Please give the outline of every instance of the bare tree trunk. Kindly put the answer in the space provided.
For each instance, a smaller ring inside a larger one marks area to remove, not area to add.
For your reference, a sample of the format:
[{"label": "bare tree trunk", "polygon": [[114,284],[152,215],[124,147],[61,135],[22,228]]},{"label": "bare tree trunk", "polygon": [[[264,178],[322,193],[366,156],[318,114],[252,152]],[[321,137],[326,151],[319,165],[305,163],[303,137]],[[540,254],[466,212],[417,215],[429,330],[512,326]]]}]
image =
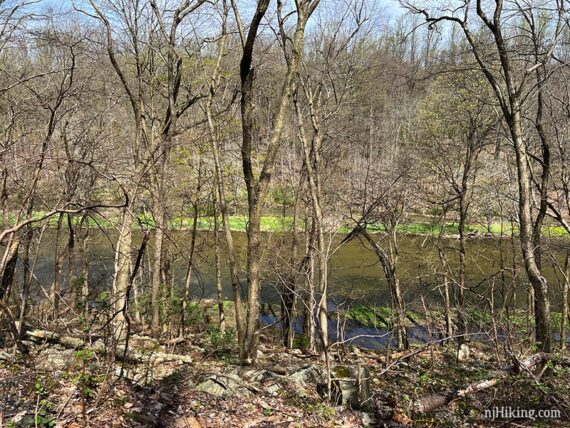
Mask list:
[{"label": "bare tree trunk", "polygon": [[445,333],[447,338],[451,338],[454,333],[454,329],[452,315],[449,280],[448,274],[451,272],[448,261],[443,249],[443,241],[445,230],[446,214],[444,213],[441,220],[441,229],[437,239],[437,244],[436,246],[440,263],[443,270],[442,278],[444,290],[443,297],[444,297],[445,317],[445,326],[446,330]]},{"label": "bare tree trunk", "polygon": [[151,321],[151,327],[154,333],[158,333],[160,329],[160,307],[162,278],[161,277],[163,262],[164,223],[165,218],[165,214],[158,196],[155,197],[154,206],[155,231],[154,242],[153,263],[151,293],[151,310],[152,314]]},{"label": "bare tree trunk", "polygon": [[[548,284],[540,269],[540,248],[536,247],[533,237],[540,233],[545,212],[543,207],[547,192],[548,176],[549,161],[540,128],[536,128],[543,142],[543,180],[541,184],[541,204],[536,221],[533,225],[533,202],[532,179],[526,141],[523,134],[523,126],[522,105],[526,83],[530,73],[538,73],[538,98],[542,95],[542,86],[546,77],[539,74],[550,60],[557,43],[563,17],[559,14],[556,22],[551,26],[554,30],[551,49],[542,47],[534,52],[534,59],[539,58],[530,69],[523,69],[524,76],[520,78],[515,74],[521,71],[516,63],[517,59],[516,52],[512,51],[503,29],[505,9],[503,0],[496,0],[491,8],[491,15],[478,3],[475,11],[480,22],[492,37],[495,51],[498,61],[489,62],[483,54],[480,45],[470,30],[465,13],[465,19],[450,15],[433,18],[428,11],[412,6],[412,10],[417,13],[422,13],[428,22],[435,23],[444,20],[450,21],[460,25],[477,63],[492,89],[508,128],[514,147],[516,161],[518,192],[518,211],[520,226],[520,242],[525,269],[530,283],[534,291],[534,309],[536,340],[539,344],[541,351],[550,352],[551,346],[550,302],[548,295]],[[537,28],[532,24],[530,29],[532,36],[536,37]],[[540,121],[541,102],[539,98],[537,122]],[[520,6],[517,12],[523,12]]]},{"label": "bare tree trunk", "polygon": [[409,348],[409,344],[407,336],[406,325],[406,318],[405,307],[403,298],[401,294],[401,289],[399,280],[396,275],[395,268],[392,274],[392,287],[393,300],[395,308],[397,312],[397,323],[396,327],[397,339],[397,345],[399,350],[404,350]]},{"label": "bare tree trunk", "polygon": [[65,253],[60,254],[59,245],[61,234],[61,228],[64,215],[62,212],[58,217],[55,242],[54,247],[54,277],[50,289],[50,300],[52,307],[52,318],[56,318],[58,314],[59,301],[58,298],[59,281],[61,274],[61,265],[63,261],[61,256]]},{"label": "bare tree trunk", "polygon": [[228,254],[230,277],[234,302],[234,308],[238,343],[243,343],[244,331],[244,322],[242,312],[241,292],[239,282],[237,261],[235,248],[229,222],[229,217],[226,199],[226,191],[220,152],[219,141],[213,115],[213,103],[215,93],[219,85],[221,64],[226,47],[227,35],[227,20],[228,10],[224,8],[222,28],[222,33],[218,45],[218,50],[215,67],[210,82],[210,89],[205,109],[208,126],[211,147],[214,163],[216,184],[220,210]]},{"label": "bare tree trunk", "polygon": [[190,292],[193,268],[193,264],[197,231],[199,209],[197,203],[193,203],[192,229],[191,234],[187,268],[185,278],[183,296],[182,304],[181,325],[180,334],[182,338],[185,334],[187,306],[190,298]]},{"label": "bare tree trunk", "polygon": [[316,307],[315,284],[315,243],[317,239],[316,236],[316,222],[313,216],[311,219],[311,224],[308,235],[306,239],[306,253],[303,264],[305,275],[305,290],[304,333],[308,343],[307,342],[307,352],[312,353],[316,350],[315,336],[315,321]]},{"label": "bare tree trunk", "polygon": [[292,239],[291,262],[291,267],[290,280],[284,286],[284,290],[282,294],[282,313],[283,335],[284,346],[290,349],[293,348],[295,332],[294,325],[296,313],[297,291],[297,285],[299,281],[299,272],[302,268],[303,262],[302,260],[299,266],[298,260],[299,246],[299,233],[297,229],[301,199],[300,194],[303,181],[301,177],[296,191],[292,223]]},{"label": "bare tree trunk", "polygon": [[9,293],[10,288],[13,282],[18,256],[18,251],[21,243],[20,239],[14,235],[12,235],[3,256],[0,266],[0,274],[2,275],[0,285],[0,300],[3,300]]},{"label": "bare tree trunk", "polygon": [[221,274],[221,260],[220,249],[219,226],[219,216],[217,198],[215,195],[216,191],[214,188],[213,208],[214,222],[213,238],[214,236],[215,262],[215,275],[219,321],[219,328],[221,332],[225,332],[225,317],[223,295],[223,288]]},{"label": "bare tree trunk", "polygon": [[467,337],[467,326],[465,314],[465,265],[466,261],[465,234],[465,229],[467,210],[466,196],[467,192],[467,173],[464,168],[462,186],[459,197],[459,220],[458,224],[459,242],[459,283],[457,287],[456,305],[458,330],[458,340],[459,344],[463,343]]},{"label": "bare tree trunk", "polygon": [[73,224],[73,219],[70,213],[67,216],[68,228],[69,238],[68,236],[67,255],[67,279],[70,298],[70,307],[74,312],[77,308],[77,304],[79,300],[80,292],[78,285],[75,280],[76,276],[74,275],[75,263],[75,232]]},{"label": "bare tree trunk", "polygon": [[22,298],[20,307],[19,326],[20,330],[19,332],[21,338],[23,329],[22,329],[27,311],[32,274],[30,264],[30,250],[34,232],[33,227],[29,226],[25,229],[23,240],[22,265],[24,270],[23,274],[22,293]]},{"label": "bare tree trunk", "polygon": [[319,289],[320,296],[318,306],[319,332],[321,340],[321,352],[323,357],[328,345],[328,326],[327,303],[328,273],[328,266],[327,253],[324,234],[324,221],[322,209],[322,196],[319,171],[320,169],[320,151],[322,143],[318,133],[319,129],[315,126],[315,134],[310,143],[307,137],[305,130],[303,118],[297,98],[296,93],[293,98],[297,117],[297,123],[299,130],[299,139],[301,140],[304,156],[304,165],[307,176],[311,198],[314,221],[316,227],[318,267]]},{"label": "bare tree trunk", "polygon": [[534,291],[534,307],[536,339],[540,344],[540,349],[545,352],[550,352],[551,346],[550,304],[548,296],[548,285],[546,279],[541,273],[536,257],[535,248],[532,237],[532,219],[531,215],[532,205],[532,196],[530,178],[525,144],[522,135],[520,109],[518,105],[514,114],[515,119],[512,127],[512,131],[516,151],[517,167],[519,178],[519,204],[520,226],[520,236],[523,258],[528,277]]},{"label": "bare tree trunk", "polygon": [[445,315],[446,337],[450,339],[453,335],[453,325],[451,311],[450,299],[449,286],[449,282],[446,274],[443,278],[444,284],[444,295]]},{"label": "bare tree trunk", "polygon": [[90,257],[89,244],[89,229],[87,225],[85,233],[82,239],[82,280],[83,278],[81,289],[81,299],[84,316],[87,317],[89,310],[89,261]]},{"label": "bare tree trunk", "polygon": [[[286,53],[287,71],[281,89],[276,113],[274,117],[264,161],[258,179],[255,178],[252,153],[253,149],[254,125],[253,78],[252,62],[255,42],[260,24],[269,6],[269,0],[259,0],[246,39],[240,25],[240,34],[242,38],[243,54],[240,66],[241,92],[242,142],[241,148],[243,172],[248,197],[247,258],[247,273],[248,289],[247,312],[244,337],[240,345],[240,356],[243,363],[248,364],[255,363],[257,356],[257,347],[259,332],[259,295],[261,283],[260,266],[261,250],[260,252],[261,238],[260,225],[263,206],[268,193],[277,155],[281,141],[281,137],[290,100],[296,81],[296,77],[304,43],[304,35],[307,22],[320,0],[308,0],[296,2],[297,16],[297,23],[292,41],[290,53]],[[283,19],[279,19],[280,31],[285,31]]]},{"label": "bare tree trunk", "polygon": [[114,320],[114,334],[117,341],[122,341],[126,339],[127,335],[127,327],[125,313],[128,308],[128,291],[130,280],[130,274],[132,266],[131,245],[132,247],[132,220],[128,208],[123,209],[120,227],[118,241],[116,245],[115,260],[115,269],[113,281],[113,304],[112,304]]},{"label": "bare tree trunk", "polygon": [[560,347],[563,352],[566,348],[567,342],[567,332],[569,309],[569,304],[568,297],[569,299],[570,277],[570,253],[568,250],[566,253],[564,268],[564,277],[562,293],[561,319],[560,326]]}]

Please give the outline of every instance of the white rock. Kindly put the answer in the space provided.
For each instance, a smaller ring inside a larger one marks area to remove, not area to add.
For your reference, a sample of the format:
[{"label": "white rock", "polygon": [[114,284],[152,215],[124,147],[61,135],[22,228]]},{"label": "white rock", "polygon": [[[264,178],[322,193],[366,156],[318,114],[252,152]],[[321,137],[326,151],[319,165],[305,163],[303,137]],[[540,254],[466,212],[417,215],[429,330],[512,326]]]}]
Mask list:
[{"label": "white rock", "polygon": [[457,360],[463,362],[469,360],[470,354],[470,350],[467,344],[461,344],[461,345],[458,350],[457,355]]}]

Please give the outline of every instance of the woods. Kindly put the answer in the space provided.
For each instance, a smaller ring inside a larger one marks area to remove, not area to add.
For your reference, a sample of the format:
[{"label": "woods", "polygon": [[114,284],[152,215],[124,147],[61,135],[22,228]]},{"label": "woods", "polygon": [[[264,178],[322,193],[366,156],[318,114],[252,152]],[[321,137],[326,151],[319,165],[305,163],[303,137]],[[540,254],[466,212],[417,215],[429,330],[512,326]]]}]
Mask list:
[{"label": "woods", "polygon": [[[512,402],[556,409],[563,422],[570,411],[562,397],[570,390],[567,362],[570,274],[570,167],[568,163],[570,116],[570,4],[565,0],[510,0],[441,2],[350,0],[90,0],[86,1],[0,0],[0,251],[0,346],[3,375],[26,373],[35,380],[47,376],[32,369],[45,353],[74,351],[75,386],[83,405],[75,420],[83,426],[102,424],[97,408],[120,382],[161,381],[178,376],[192,376],[188,395],[198,392],[235,398],[239,389],[251,404],[262,397],[303,396],[304,402],[282,400],[261,408],[260,423],[277,409],[305,409],[288,426],[303,426],[307,414],[318,415],[306,426],[408,424],[429,425],[429,416],[445,412],[450,424],[484,423],[485,410]],[[28,409],[0,401],[0,425],[23,412],[37,417],[74,419],[66,410],[40,405],[50,394],[34,391]],[[196,426],[222,426],[228,409],[206,424],[195,409]],[[156,413],[141,426],[176,426]],[[524,392],[507,388],[524,377]],[[383,394],[382,387],[405,399],[394,401]],[[505,398],[482,398],[501,391]],[[334,408],[347,404],[349,414]]]}]

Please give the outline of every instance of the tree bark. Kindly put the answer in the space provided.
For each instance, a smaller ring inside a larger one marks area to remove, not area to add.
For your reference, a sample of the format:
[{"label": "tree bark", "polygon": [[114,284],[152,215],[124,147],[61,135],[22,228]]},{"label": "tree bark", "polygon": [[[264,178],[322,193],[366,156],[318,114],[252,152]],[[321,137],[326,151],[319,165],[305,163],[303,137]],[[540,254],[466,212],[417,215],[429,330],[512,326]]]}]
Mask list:
[{"label": "tree bark", "polygon": [[154,206],[155,232],[154,241],[153,264],[152,272],[151,295],[151,310],[152,314],[151,321],[151,325],[153,332],[158,333],[160,329],[160,299],[162,280],[163,256],[164,228],[165,213],[162,207],[162,203],[158,201],[158,197],[156,196]]},{"label": "tree bark", "polygon": [[[214,239],[215,261],[215,277],[217,300],[219,319],[219,326],[220,332],[224,332],[226,327],[223,296],[223,287],[221,273],[221,262],[219,230],[218,198],[214,196],[213,204],[214,226],[213,235]],[[214,190],[214,195],[216,194],[216,190]]]},{"label": "tree bark", "polygon": [[560,328],[560,347],[563,352],[566,349],[568,332],[567,331],[569,311],[569,304],[568,297],[569,299],[570,279],[570,253],[568,250],[565,257],[564,272],[562,295],[561,317]]},{"label": "tree bark", "polygon": [[115,340],[120,341],[124,341],[127,337],[127,321],[125,317],[126,310],[128,309],[128,291],[130,283],[130,274],[132,266],[132,257],[131,253],[132,243],[132,220],[128,208],[123,209],[118,240],[116,245],[114,274],[113,283],[113,300],[112,304],[114,320],[113,324]]},{"label": "tree bark", "polygon": [[309,187],[316,234],[318,247],[316,252],[318,263],[319,293],[320,293],[318,307],[319,331],[321,342],[321,353],[324,353],[328,347],[328,317],[327,312],[328,264],[326,246],[324,234],[324,218],[322,208],[322,195],[319,171],[321,167],[320,154],[322,143],[318,127],[315,126],[315,133],[310,142],[306,134],[302,113],[295,93],[294,102],[297,119],[297,123],[299,130],[299,138],[301,142],[304,155],[304,169],[307,174],[307,180]]},{"label": "tree bark", "polygon": [[[258,179],[255,179],[252,154],[254,123],[253,82],[254,76],[252,65],[254,46],[260,24],[269,6],[269,0],[259,0],[243,48],[243,54],[240,66],[242,133],[242,163],[248,198],[247,255],[247,275],[248,289],[247,312],[245,322],[245,334],[240,346],[240,356],[243,363],[252,364],[256,362],[259,330],[259,296],[261,284],[260,265],[261,247],[261,237],[260,226],[263,206],[265,202],[275,165],[276,158],[280,145],[282,132],[293,89],[304,42],[305,27],[308,19],[318,4],[318,0],[297,1],[297,22],[292,42],[291,54],[287,59],[287,71],[282,85],[276,114],[275,114],[264,161]],[[280,30],[285,31],[282,25]]]},{"label": "tree bark", "polygon": [[214,97],[219,85],[221,65],[226,46],[227,36],[227,17],[228,11],[224,9],[224,15],[222,27],[222,35],[219,41],[216,62],[210,83],[210,88],[205,110],[209,133],[210,144],[214,162],[214,167],[219,207],[228,255],[230,278],[234,303],[234,309],[236,324],[238,343],[243,343],[244,330],[244,322],[242,312],[242,303],[238,272],[236,253],[229,221],[229,216],[226,198],[226,191],[218,137],[213,111],[213,105]]}]

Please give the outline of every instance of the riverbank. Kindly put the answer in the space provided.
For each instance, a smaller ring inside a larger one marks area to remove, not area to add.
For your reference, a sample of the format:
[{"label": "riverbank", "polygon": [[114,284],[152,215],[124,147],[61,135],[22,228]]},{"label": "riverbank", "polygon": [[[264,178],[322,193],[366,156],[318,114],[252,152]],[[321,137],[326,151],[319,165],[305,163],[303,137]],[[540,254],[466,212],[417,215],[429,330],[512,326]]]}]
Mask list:
[{"label": "riverbank", "polygon": [[[444,226],[424,221],[416,221],[397,225],[397,232],[407,235],[430,236],[438,236],[442,234],[449,238],[456,238],[458,234],[458,224],[454,222],[447,222]],[[518,236],[518,228],[510,222],[494,222],[487,224],[470,224],[465,226],[465,232],[469,238],[493,238]],[[261,228],[262,232],[284,233],[292,231],[293,220],[292,216],[278,216],[266,215],[261,218]],[[115,221],[112,216],[95,215],[89,217],[82,221],[80,216],[75,216],[74,223],[92,228],[111,229],[116,227]],[[176,216],[169,221],[169,227],[173,230],[191,230],[193,226],[193,218],[183,216]],[[230,229],[235,232],[245,232],[247,227],[247,215],[231,215],[229,219]],[[568,237],[568,234],[564,228],[555,224],[548,224],[543,227],[543,235],[552,238]],[[213,231],[214,220],[212,216],[200,216],[197,220],[197,231]],[[138,223],[132,223],[135,229],[155,227],[155,223],[151,215],[138,215]],[[339,220],[339,225],[333,233],[346,234],[352,230],[353,225],[348,223],[343,226]],[[382,233],[385,229],[380,225],[369,225],[368,228],[371,233]],[[47,220],[50,227],[57,227],[58,219],[56,215]],[[40,218],[47,213],[38,211],[33,214],[33,218]],[[297,227],[300,232],[304,229],[301,221]],[[16,222],[13,217],[11,223]]]},{"label": "riverbank", "polygon": [[[258,364],[254,367],[240,367],[232,329],[221,335],[214,322],[201,321],[191,325],[184,338],[150,338],[135,324],[128,355],[140,355],[136,359],[121,360],[122,352],[114,354],[112,344],[103,336],[85,337],[81,321],[69,319],[63,324],[49,326],[58,334],[40,334],[30,326],[26,338],[29,354],[14,357],[8,343],[0,352],[0,418],[7,427],[192,427],[307,427],[416,426],[420,427],[501,426],[536,426],[561,427],[569,425],[570,363],[565,355],[540,356],[529,347],[514,345],[507,354],[490,343],[472,342],[459,353],[453,343],[435,342],[413,346],[407,351],[371,351],[352,346],[334,347],[330,353],[330,368],[318,356],[296,348],[291,350],[283,347],[275,330],[263,329]],[[501,407],[549,412],[548,417],[500,415],[494,421],[492,410]],[[532,362],[527,371],[514,370],[516,363]],[[211,310],[208,304],[201,320],[208,320]],[[102,331],[94,325],[91,331]]]}]

